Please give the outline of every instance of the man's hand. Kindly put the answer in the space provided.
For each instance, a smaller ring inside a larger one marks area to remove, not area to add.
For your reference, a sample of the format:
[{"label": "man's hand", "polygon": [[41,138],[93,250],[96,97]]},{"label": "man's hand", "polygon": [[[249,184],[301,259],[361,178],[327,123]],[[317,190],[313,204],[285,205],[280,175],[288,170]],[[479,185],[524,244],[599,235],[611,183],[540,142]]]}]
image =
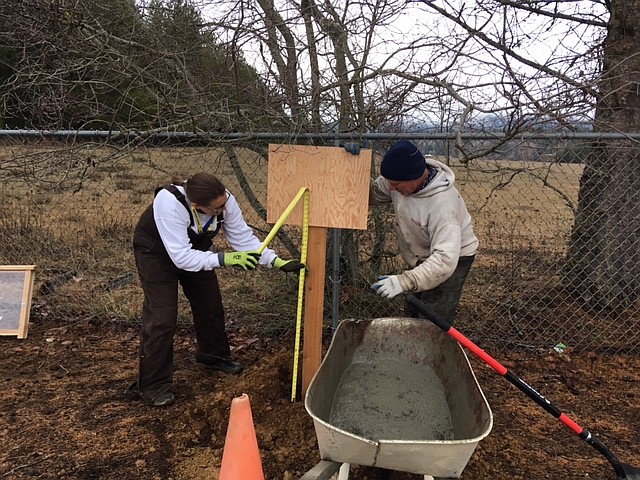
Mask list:
[{"label": "man's hand", "polygon": [[298,272],[306,267],[305,265],[296,259],[288,260],[284,260],[276,256],[273,263],[273,267],[282,271],[287,272]]},{"label": "man's hand", "polygon": [[398,295],[403,292],[403,290],[396,275],[389,276],[379,276],[377,282],[370,286],[374,290],[380,295],[387,298],[392,298]]},{"label": "man's hand", "polygon": [[353,142],[349,142],[341,145],[347,152],[353,155],[359,155],[360,153],[360,145],[357,143]]},{"label": "man's hand", "polygon": [[219,253],[218,255],[221,266],[236,266],[244,269],[245,270],[254,270],[258,264],[261,254],[256,251],[244,251],[240,252],[236,251],[237,252],[225,253]]}]

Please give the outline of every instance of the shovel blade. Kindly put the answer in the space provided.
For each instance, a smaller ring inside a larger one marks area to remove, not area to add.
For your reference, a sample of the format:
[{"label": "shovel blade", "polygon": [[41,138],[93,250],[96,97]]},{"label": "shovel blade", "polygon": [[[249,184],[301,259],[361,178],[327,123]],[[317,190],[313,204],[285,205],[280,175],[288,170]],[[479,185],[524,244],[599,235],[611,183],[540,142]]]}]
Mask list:
[{"label": "shovel blade", "polygon": [[621,464],[624,476],[617,475],[619,480],[640,480],[640,469],[626,464]]}]

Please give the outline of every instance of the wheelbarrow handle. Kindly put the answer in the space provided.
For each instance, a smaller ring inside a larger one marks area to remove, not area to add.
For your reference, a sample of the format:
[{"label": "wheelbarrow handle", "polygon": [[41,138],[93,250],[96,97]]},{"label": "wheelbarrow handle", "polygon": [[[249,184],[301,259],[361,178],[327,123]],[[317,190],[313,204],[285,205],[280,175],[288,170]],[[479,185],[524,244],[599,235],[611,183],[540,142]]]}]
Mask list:
[{"label": "wheelbarrow handle", "polygon": [[451,336],[460,344],[469,350],[529,397],[545,410],[559,420],[581,438],[607,458],[619,479],[636,478],[636,468],[621,464],[615,455],[595,436],[583,428],[562,412],[543,396],[519,377],[510,371],[478,346],[457,330],[446,320],[440,316],[430,307],[411,294],[407,298],[407,302],[426,318]]}]

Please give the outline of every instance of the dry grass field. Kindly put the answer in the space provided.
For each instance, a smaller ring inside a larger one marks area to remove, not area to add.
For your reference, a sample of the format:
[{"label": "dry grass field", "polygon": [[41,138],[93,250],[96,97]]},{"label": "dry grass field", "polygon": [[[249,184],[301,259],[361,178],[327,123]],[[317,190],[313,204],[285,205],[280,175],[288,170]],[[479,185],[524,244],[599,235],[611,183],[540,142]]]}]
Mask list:
[{"label": "dry grass field", "polygon": [[[204,170],[218,175],[239,200],[248,222],[262,238],[272,229],[263,219],[267,192],[267,161],[255,152],[230,143],[216,148],[109,148],[99,144],[84,143],[71,145],[55,144],[5,146],[0,157],[3,201],[0,205],[0,233],[5,240],[0,250],[1,263],[37,263],[35,307],[69,316],[86,314],[119,322],[137,321],[141,302],[130,244],[133,229],[141,212],[152,201],[154,188],[168,183],[172,173],[187,176]],[[602,313],[586,309],[562,290],[561,279],[563,259],[572,226],[582,166],[577,164],[476,160],[467,165],[451,162],[457,176],[457,185],[471,212],[480,247],[461,305],[460,322],[474,337],[502,346],[536,351],[562,342],[568,345],[603,350],[626,348],[617,328],[620,317],[602,319]],[[389,302],[368,294],[368,287],[379,274],[393,273],[404,268],[395,247],[392,212],[386,209],[371,209],[368,230],[346,232],[342,236],[340,267],[340,318],[367,318],[401,313],[401,301]],[[281,320],[269,324],[269,332],[289,330],[294,314],[297,282],[267,270],[248,275],[222,270],[220,274],[229,314],[240,319],[277,315]],[[300,245],[301,233],[297,227],[286,226],[281,230],[295,250]],[[638,323],[637,310],[621,314],[626,329]],[[277,236],[270,246],[284,256],[292,255]],[[378,259],[372,258],[373,246],[382,242],[384,246]],[[190,324],[189,311],[182,309],[180,322]],[[223,250],[229,247],[218,237],[215,248]],[[374,173],[381,157],[375,155]],[[357,257],[357,268],[347,261]],[[327,292],[332,283],[327,273]],[[331,299],[327,297],[327,318]]]},{"label": "dry grass field", "polygon": [[[134,319],[139,311],[139,293],[135,284],[125,283],[134,274],[130,240],[138,216],[151,201],[155,187],[166,184],[174,173],[188,176],[199,171],[208,171],[218,175],[239,200],[249,223],[262,238],[271,228],[255,210],[266,207],[267,161],[250,150],[236,148],[231,160],[223,149],[193,148],[115,150],[86,143],[68,148],[63,145],[5,148],[3,155],[3,202],[0,206],[0,232],[6,240],[0,251],[0,261],[7,263],[34,263],[38,265],[37,282],[60,282],[46,299],[72,310],[74,306],[97,314],[104,313],[121,320]],[[474,228],[482,243],[476,265],[488,270],[505,269],[515,276],[520,268],[512,268],[520,261],[526,270],[529,253],[555,261],[564,252],[571,227],[581,167],[577,165],[486,161],[464,166],[454,164],[460,190],[474,219]],[[367,267],[375,232],[373,228],[354,232],[361,267],[356,287],[366,286],[379,274],[403,268],[394,246],[392,218],[388,210],[371,212],[387,224],[383,272],[368,271]],[[300,232],[294,227],[284,227],[295,246],[300,245]],[[365,309],[364,316],[368,316],[380,305],[365,306],[358,304],[357,309]],[[276,239],[271,246],[286,255],[283,244]],[[345,291],[346,301],[353,296],[348,284]],[[518,289],[517,278],[511,278],[511,288]],[[222,240],[217,248],[227,248]],[[252,205],[250,195],[256,197]]]}]

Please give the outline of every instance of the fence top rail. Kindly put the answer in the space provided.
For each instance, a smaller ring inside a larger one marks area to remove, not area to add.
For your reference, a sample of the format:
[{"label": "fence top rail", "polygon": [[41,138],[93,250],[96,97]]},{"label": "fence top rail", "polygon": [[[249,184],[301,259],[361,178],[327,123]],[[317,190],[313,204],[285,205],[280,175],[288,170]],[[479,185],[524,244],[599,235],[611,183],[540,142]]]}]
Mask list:
[{"label": "fence top rail", "polygon": [[[400,138],[418,140],[451,140],[455,139],[472,140],[497,140],[507,138],[507,134],[500,132],[406,132],[384,133],[338,133],[334,132],[318,133],[278,132],[200,132],[202,133],[170,131],[165,132],[149,131],[72,130],[0,129],[0,138],[82,139],[96,139],[137,141],[154,140],[205,141],[246,140],[322,140],[351,141],[396,139]],[[617,139],[640,140],[640,132],[522,132],[508,137],[515,140],[520,139],[547,139],[551,140],[580,139],[592,140],[605,139]]]}]

